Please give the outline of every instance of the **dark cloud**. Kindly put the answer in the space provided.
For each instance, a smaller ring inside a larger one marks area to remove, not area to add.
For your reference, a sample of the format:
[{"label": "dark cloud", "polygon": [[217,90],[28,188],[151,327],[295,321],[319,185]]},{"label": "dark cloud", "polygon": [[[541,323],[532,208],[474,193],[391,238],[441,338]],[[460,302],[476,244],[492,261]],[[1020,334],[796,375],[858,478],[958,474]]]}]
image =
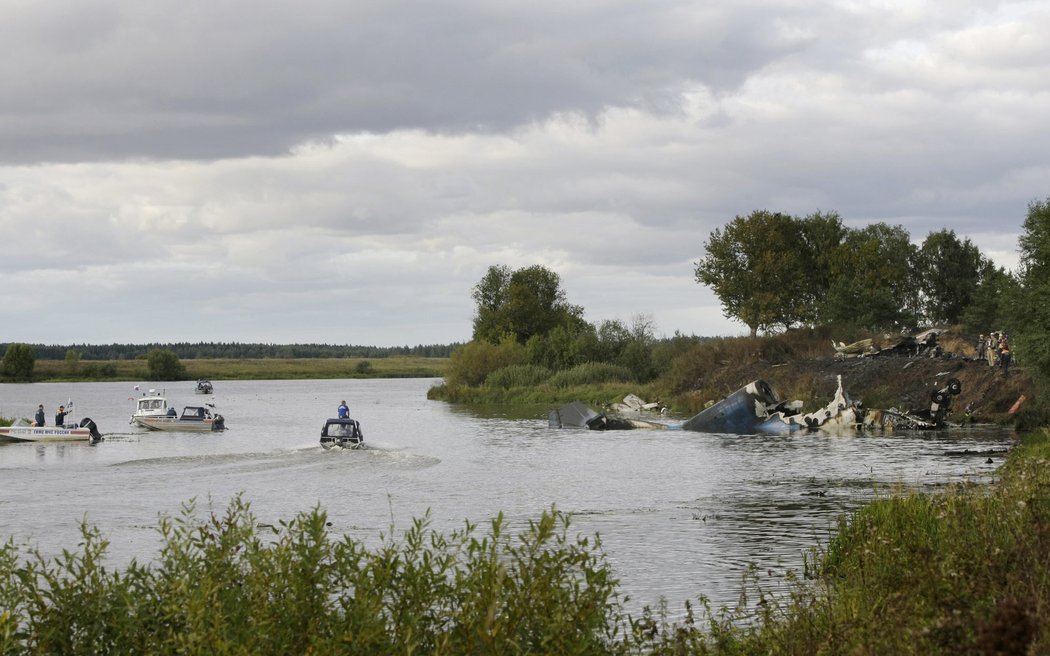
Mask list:
[{"label": "dark cloud", "polygon": [[0,84],[5,90],[4,127],[0,127],[0,157],[7,162],[86,161],[129,158],[204,159],[285,153],[298,143],[335,134],[417,128],[438,132],[499,131],[568,111],[596,117],[603,108],[633,106],[659,112],[679,110],[681,90],[697,83],[718,90],[730,90],[772,60],[800,47],[806,39],[779,37],[776,25],[797,11],[775,3],[743,4],[717,9],[690,2],[479,3],[466,1],[354,3],[339,2],[261,3],[244,1],[207,4],[96,2],[71,7],[36,2],[8,12],[0,32],[8,46],[5,64],[0,65]]}]

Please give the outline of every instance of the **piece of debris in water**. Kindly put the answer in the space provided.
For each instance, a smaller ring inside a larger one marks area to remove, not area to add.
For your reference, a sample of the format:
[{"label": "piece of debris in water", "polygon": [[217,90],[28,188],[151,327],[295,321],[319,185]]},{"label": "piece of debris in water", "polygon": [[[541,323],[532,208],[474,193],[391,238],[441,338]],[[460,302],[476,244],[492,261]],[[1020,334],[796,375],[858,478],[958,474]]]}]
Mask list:
[{"label": "piece of debris in water", "polygon": [[548,412],[549,428],[584,428],[594,430],[665,429],[665,425],[639,419],[610,416],[595,411],[578,400]]}]

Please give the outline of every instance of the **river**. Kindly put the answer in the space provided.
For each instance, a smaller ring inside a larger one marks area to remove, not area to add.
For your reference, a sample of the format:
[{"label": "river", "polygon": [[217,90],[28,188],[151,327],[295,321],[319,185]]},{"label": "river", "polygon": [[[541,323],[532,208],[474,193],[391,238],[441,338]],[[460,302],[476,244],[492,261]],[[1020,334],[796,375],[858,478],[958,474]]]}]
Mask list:
[{"label": "river", "polygon": [[[572,532],[601,535],[607,558],[634,604],[655,604],[664,597],[673,611],[704,594],[718,605],[735,603],[742,574],[749,563],[779,571],[800,565],[808,547],[826,542],[837,518],[896,484],[928,490],[955,480],[988,481],[1003,457],[947,455],[947,451],[986,451],[1007,448],[1014,436],[1001,428],[953,429],[935,433],[861,437],[801,436],[729,436],[671,430],[598,432],[548,428],[545,408],[491,412],[426,400],[433,379],[380,379],[370,380],[216,381],[214,396],[195,395],[193,382],[167,383],[166,395],[179,407],[211,401],[225,418],[228,430],[217,434],[153,433],[128,425],[137,392],[131,383],[8,384],[0,386],[0,416],[32,416],[39,402],[47,408],[49,424],[59,403],[75,401],[74,419],[92,418],[106,438],[98,444],[0,444],[0,535],[52,554],[76,547],[82,520],[98,527],[111,542],[109,554],[115,564],[149,561],[158,551],[157,516],[175,516],[187,500],[222,510],[237,493],[247,499],[260,522],[275,523],[320,504],[327,512],[334,531],[375,545],[392,526],[399,531],[429,511],[434,529],[461,529],[465,520],[482,524],[502,511],[513,527],[522,527],[552,505],[573,515]],[[322,450],[318,442],[320,428],[344,398],[366,434],[367,451]]]}]

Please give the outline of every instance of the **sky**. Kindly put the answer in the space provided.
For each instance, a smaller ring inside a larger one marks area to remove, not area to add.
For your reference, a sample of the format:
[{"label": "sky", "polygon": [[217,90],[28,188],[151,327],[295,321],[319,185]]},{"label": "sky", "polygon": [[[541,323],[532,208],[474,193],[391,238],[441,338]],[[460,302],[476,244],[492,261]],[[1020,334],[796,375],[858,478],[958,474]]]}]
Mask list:
[{"label": "sky", "polygon": [[588,322],[650,320],[657,335],[745,335],[746,326],[724,317],[718,298],[694,278],[712,231],[760,208],[799,216],[836,211],[849,228],[880,222],[903,226],[918,244],[931,232],[950,228],[1007,270],[1017,267],[1017,244],[1029,203],[1050,197],[1050,0],[1028,2],[887,0],[735,0],[731,2],[668,0],[386,0],[0,1],[0,342],[75,344],[206,342],[316,343],[391,346],[469,342],[475,309],[471,291],[492,265],[547,267],[558,274],[569,302],[583,307]]}]

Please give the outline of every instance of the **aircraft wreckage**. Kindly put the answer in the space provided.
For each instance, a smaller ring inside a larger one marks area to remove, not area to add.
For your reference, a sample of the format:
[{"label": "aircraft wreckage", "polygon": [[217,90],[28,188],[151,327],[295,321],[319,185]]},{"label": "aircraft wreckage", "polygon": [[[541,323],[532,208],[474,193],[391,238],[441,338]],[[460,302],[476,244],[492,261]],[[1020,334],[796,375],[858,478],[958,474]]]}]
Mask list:
[{"label": "aircraft wreckage", "polygon": [[708,407],[679,426],[670,425],[638,419],[612,417],[596,412],[577,401],[550,412],[548,426],[558,428],[585,428],[593,430],[619,430],[641,428],[675,429],[711,433],[758,434],[789,434],[797,431],[848,432],[862,431],[925,430],[943,428],[954,397],[962,391],[959,379],[951,379],[940,389],[932,393],[930,407],[919,410],[904,411],[893,408],[886,410],[868,410],[862,403],[850,400],[842,385],[842,377],[838,375],[838,386],[833,399],[824,407],[812,413],[802,413],[802,401],[782,402],[767,381],[756,380]]}]

